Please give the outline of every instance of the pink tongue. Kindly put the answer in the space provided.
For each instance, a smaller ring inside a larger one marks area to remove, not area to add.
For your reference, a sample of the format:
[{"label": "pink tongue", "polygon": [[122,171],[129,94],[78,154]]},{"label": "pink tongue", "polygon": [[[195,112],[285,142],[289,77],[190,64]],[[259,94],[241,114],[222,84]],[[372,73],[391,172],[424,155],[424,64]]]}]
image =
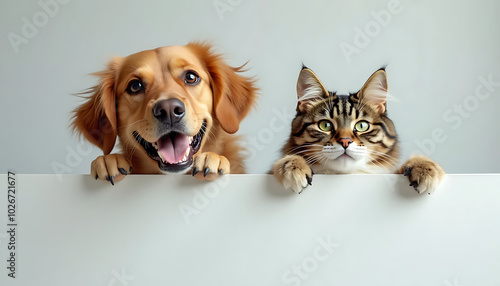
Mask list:
[{"label": "pink tongue", "polygon": [[159,146],[158,151],[162,153],[163,156],[167,163],[174,164],[182,160],[185,154],[188,147],[189,147],[188,136],[181,134],[176,134],[173,138],[168,136],[165,138],[158,141]]}]

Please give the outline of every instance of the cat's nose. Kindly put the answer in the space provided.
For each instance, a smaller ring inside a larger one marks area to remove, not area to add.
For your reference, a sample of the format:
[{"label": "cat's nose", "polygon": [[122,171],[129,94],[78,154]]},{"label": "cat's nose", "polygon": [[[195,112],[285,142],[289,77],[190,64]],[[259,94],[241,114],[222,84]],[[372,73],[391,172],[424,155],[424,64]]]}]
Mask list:
[{"label": "cat's nose", "polygon": [[348,148],[349,144],[351,144],[353,142],[351,138],[345,137],[341,137],[343,138],[340,138],[337,142],[342,145],[343,148],[346,149]]}]

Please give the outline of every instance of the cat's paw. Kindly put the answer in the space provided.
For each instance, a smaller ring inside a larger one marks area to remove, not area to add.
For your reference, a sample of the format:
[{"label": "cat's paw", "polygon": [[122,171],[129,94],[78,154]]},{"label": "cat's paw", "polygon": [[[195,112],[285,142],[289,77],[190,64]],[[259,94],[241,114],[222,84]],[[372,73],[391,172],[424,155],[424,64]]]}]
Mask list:
[{"label": "cat's paw", "polygon": [[303,157],[296,155],[287,155],[276,162],[273,167],[273,173],[277,180],[287,189],[289,189],[296,193],[300,194],[308,185],[312,185],[312,179],[313,173],[311,169]]},{"label": "cat's paw", "polygon": [[407,160],[401,167],[398,172],[408,177],[411,186],[419,193],[427,193],[429,194],[435,190],[444,176],[445,173],[441,166],[427,157],[419,155],[414,155]]}]

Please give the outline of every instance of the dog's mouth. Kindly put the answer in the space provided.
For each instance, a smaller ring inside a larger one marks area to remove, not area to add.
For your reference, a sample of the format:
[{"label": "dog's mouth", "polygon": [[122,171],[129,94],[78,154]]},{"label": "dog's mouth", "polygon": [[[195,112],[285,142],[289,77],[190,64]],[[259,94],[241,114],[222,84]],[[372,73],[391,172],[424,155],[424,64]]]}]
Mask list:
[{"label": "dog's mouth", "polygon": [[157,162],[160,170],[170,173],[178,173],[187,171],[193,165],[193,155],[197,153],[200,148],[201,144],[206,128],[206,121],[204,121],[198,133],[193,136],[189,136],[180,132],[172,131],[163,135],[155,142],[149,142],[140,136],[138,132],[134,130],[133,135],[136,140],[145,150],[149,157]]}]

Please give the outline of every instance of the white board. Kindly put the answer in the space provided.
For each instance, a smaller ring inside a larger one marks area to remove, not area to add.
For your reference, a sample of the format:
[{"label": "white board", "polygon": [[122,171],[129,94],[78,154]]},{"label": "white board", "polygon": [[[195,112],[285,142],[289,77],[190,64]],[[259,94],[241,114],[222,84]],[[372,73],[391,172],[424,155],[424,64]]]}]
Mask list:
[{"label": "white board", "polygon": [[131,176],[113,186],[82,175],[16,175],[16,195],[15,278],[8,277],[9,244],[7,198],[7,178],[5,174],[0,176],[4,191],[0,201],[0,220],[3,230],[0,235],[0,249],[2,264],[0,272],[0,285],[124,285],[180,285],[227,286],[303,285],[466,286],[500,286],[500,175],[447,175],[439,189],[431,195],[417,195],[402,175],[359,175],[315,176],[313,185],[299,195],[281,189],[271,175],[230,175],[213,182],[200,182],[189,176]]}]

